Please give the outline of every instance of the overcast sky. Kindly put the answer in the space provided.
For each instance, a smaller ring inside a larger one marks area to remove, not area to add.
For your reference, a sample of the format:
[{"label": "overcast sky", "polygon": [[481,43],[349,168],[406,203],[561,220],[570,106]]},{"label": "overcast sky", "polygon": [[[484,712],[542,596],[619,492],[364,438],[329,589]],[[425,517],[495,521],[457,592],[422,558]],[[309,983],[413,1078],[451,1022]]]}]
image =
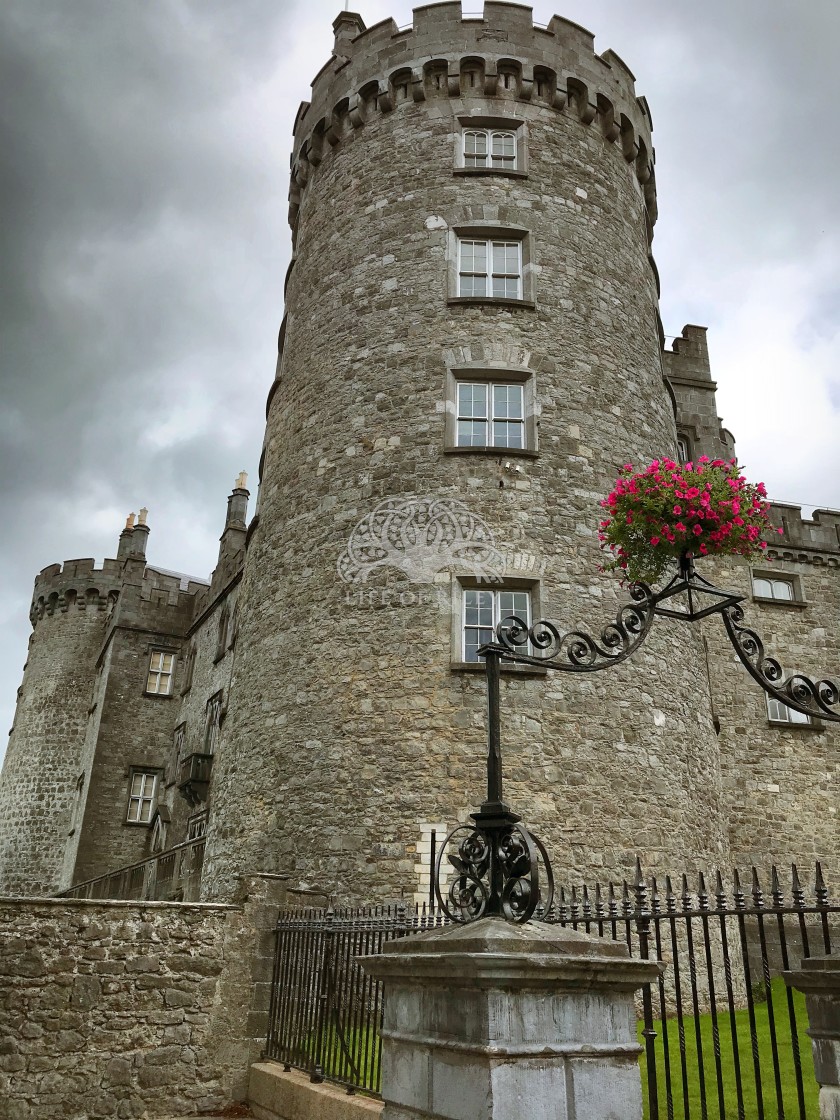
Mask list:
[{"label": "overcast sky", "polygon": [[[11,720],[29,633],[28,613],[33,576],[45,565],[77,556],[112,556],[127,513],[148,505],[152,563],[206,576],[214,564],[227,494],[241,468],[255,483],[290,245],[286,218],[291,124],[313,76],[330,55],[337,0],[4,0],[0,6],[0,275],[0,377],[0,555],[4,592],[0,605],[0,751]],[[593,30],[599,52],[611,47],[629,64],[653,111],[660,215],[653,246],[662,281],[662,319],[671,336],[687,322],[707,325],[720,411],[752,479],[765,479],[774,498],[840,508],[840,234],[836,89],[840,12],[838,0],[568,0],[559,13]],[[367,0],[356,5],[369,25],[392,14],[400,26],[411,21],[410,3]],[[536,2],[534,20],[547,23],[555,6]]]}]

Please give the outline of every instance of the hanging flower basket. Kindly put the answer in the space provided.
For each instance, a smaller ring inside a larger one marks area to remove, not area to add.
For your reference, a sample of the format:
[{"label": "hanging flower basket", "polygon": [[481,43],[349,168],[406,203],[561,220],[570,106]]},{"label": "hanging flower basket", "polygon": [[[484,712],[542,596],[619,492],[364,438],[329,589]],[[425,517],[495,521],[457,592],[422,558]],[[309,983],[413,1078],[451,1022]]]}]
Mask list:
[{"label": "hanging flower basket", "polygon": [[678,464],[670,459],[655,460],[644,470],[636,473],[631,463],[623,467],[612,492],[601,503],[606,515],[600,523],[600,547],[613,553],[603,570],[620,570],[630,581],[658,582],[672,560],[681,556],[736,555],[750,559],[760,555],[768,547],[762,538],[771,527],[764,483],[752,484],[742,475],[735,459],[727,461],[702,456],[695,462]]}]

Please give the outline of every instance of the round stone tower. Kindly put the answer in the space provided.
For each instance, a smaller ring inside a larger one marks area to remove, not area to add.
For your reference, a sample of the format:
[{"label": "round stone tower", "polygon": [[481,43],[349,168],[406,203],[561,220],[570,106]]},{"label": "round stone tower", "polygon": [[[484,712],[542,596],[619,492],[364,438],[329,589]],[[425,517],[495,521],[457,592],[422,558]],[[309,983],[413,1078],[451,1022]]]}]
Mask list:
[{"label": "round stone tower", "polygon": [[[249,535],[231,699],[215,774],[204,883],[206,897],[228,897],[242,871],[284,871],[346,899],[376,899],[417,891],[431,828],[461,820],[484,796],[486,686],[473,650],[492,622],[512,609],[599,633],[626,594],[599,571],[598,504],[623,464],[676,453],[675,415],[663,375],[656,270],[649,250],[656,213],[650,114],[627,66],[611,51],[596,56],[591,33],[559,17],[537,29],[527,7],[487,0],[482,18],[463,19],[458,2],[418,8],[407,31],[388,20],[368,29],[353,12],[337,17],[334,56],[319,72],[295,122],[290,217],[294,244],[276,378],[269,395],[258,512]],[[506,799],[547,844],[559,872],[627,874],[638,851],[650,868],[679,869],[726,859],[718,756],[701,638],[690,627],[662,624],[632,663],[593,676],[504,673],[501,700]]]},{"label": "round stone tower", "polygon": [[30,615],[33,631],[0,782],[0,893],[51,894],[59,888],[67,838],[77,796],[77,783],[84,766],[84,749],[98,660],[108,622],[121,587],[122,563],[107,560],[105,569],[95,569],[93,559],[80,559],[46,567],[36,578]]}]

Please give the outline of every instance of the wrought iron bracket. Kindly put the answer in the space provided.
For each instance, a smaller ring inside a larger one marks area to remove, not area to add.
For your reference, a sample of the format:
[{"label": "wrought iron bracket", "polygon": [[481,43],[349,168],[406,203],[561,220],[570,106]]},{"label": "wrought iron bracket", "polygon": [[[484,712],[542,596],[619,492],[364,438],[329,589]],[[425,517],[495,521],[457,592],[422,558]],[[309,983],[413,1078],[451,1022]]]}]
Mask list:
[{"label": "wrought iron bracket", "polygon": [[484,657],[491,651],[506,661],[565,672],[592,672],[608,668],[632,656],[648,635],[657,616],[694,623],[714,614],[720,614],[727,635],[737,655],[750,674],[768,695],[796,711],[820,719],[840,723],[840,686],[830,679],[813,680],[801,673],[786,674],[778,660],[766,654],[763,641],[755,630],[743,625],[745,596],[717,587],[696,572],[693,559],[687,556],[680,559],[679,571],[661,591],[654,591],[641,582],[630,586],[631,603],[621,606],[615,622],[604,628],[600,643],[580,629],[562,635],[554,624],[542,619],[529,627],[526,621],[516,616],[504,618],[496,628],[496,641],[481,647],[477,653]]},{"label": "wrought iron bracket", "polygon": [[787,674],[777,660],[767,655],[758,632],[743,625],[745,596],[717,587],[696,572],[691,556],[680,557],[678,572],[662,590],[654,591],[642,583],[630,584],[631,602],[621,606],[614,621],[604,627],[598,640],[582,629],[563,633],[552,623],[543,619],[531,625],[519,616],[507,616],[496,626],[496,640],[480,647],[477,654],[485,660],[488,706],[487,799],[471,817],[475,825],[459,825],[444,839],[433,872],[436,898],[449,918],[459,923],[493,915],[524,923],[541,907],[550,908],[554,890],[552,869],[543,844],[520,823],[521,819],[503,802],[500,730],[500,665],[502,661],[565,672],[597,672],[629,659],[644,643],[657,616],[694,623],[718,613],[734,650],[754,680],[775,700],[811,717],[840,723],[840,687],[828,678],[815,681],[800,673]]}]

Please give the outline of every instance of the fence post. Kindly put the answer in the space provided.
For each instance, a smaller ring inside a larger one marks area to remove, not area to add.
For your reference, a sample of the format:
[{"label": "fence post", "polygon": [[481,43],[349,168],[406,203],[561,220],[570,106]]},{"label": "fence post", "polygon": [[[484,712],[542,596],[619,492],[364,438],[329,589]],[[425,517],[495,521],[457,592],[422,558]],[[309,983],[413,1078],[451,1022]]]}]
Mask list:
[{"label": "fence post", "polygon": [[[659,1120],[658,1084],[657,1079],[655,1041],[658,1032],[654,1029],[653,1009],[650,982],[642,987],[644,1027],[642,1033],[645,1043],[646,1067],[648,1096],[650,1111],[650,1120]],[[648,887],[643,874],[639,857],[636,859],[636,880],[634,885],[635,903],[635,918],[641,960],[646,961],[650,960],[650,934],[651,914],[648,898]]]},{"label": "fence post", "polygon": [[385,985],[382,1067],[383,1120],[441,1120],[456,1116],[461,1120],[504,1120],[551,1115],[554,1120],[612,1117],[616,1120],[642,1120],[642,1098],[633,992],[659,975],[660,964],[631,958],[627,945],[554,925],[531,923],[517,925],[495,917],[390,941],[378,955],[361,959],[362,968]]},{"label": "fence post", "polygon": [[827,956],[804,959],[798,969],[783,973],[786,984],[805,993],[816,1078],[820,1086],[820,1120],[840,1120],[840,956]]}]

